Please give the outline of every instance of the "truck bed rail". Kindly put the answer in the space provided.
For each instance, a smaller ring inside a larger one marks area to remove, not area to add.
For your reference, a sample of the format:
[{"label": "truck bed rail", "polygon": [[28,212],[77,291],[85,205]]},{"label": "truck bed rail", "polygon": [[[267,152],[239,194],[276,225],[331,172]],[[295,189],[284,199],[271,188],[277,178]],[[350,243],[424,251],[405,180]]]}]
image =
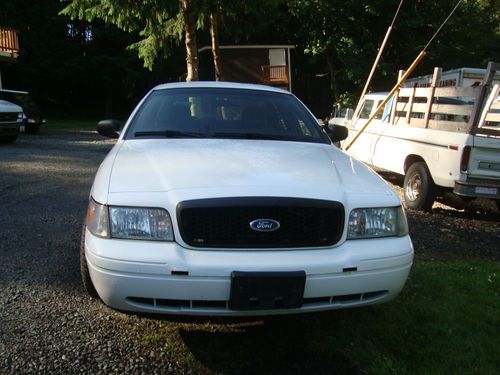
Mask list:
[{"label": "truck bed rail", "polygon": [[490,62],[485,76],[482,83],[476,86],[466,87],[438,87],[442,68],[435,68],[431,85],[427,87],[401,88],[396,92],[391,109],[391,115],[389,120],[391,124],[447,131],[476,134],[480,133],[490,135],[500,136],[500,104],[498,100],[498,90],[490,93],[491,83],[496,71],[500,69],[500,64]]}]

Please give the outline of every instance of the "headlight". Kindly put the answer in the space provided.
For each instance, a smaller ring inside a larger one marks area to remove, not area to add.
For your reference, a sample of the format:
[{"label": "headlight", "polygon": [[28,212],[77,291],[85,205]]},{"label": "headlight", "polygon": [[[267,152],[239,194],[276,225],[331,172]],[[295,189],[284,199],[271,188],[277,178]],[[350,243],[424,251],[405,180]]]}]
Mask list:
[{"label": "headlight", "polygon": [[108,212],[107,207],[96,202],[91,198],[89,201],[88,210],[87,208],[86,224],[87,228],[90,232],[96,236],[105,238],[109,238],[109,225]]},{"label": "headlight", "polygon": [[91,198],[88,205],[86,224],[89,231],[96,236],[104,238],[139,239],[148,240],[173,241],[173,232],[171,220],[167,210],[156,208],[116,207],[103,205],[96,202]]},{"label": "headlight", "polygon": [[157,208],[111,207],[109,209],[110,225],[112,238],[137,239],[167,241],[173,241],[173,231],[170,216],[166,210]]},{"label": "headlight", "polygon": [[403,236],[408,234],[408,227],[405,214],[402,207],[388,207],[386,208],[362,208],[352,210],[349,217],[347,239],[359,239],[385,237],[396,236]]}]

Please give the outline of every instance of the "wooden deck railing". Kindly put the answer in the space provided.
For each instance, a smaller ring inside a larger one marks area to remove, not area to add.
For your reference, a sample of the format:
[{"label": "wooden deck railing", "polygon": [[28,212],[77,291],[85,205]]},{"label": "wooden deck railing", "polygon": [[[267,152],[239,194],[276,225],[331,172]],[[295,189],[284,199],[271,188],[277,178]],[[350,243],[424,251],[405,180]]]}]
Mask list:
[{"label": "wooden deck railing", "polygon": [[5,56],[6,55],[12,58],[16,58],[19,52],[19,47],[18,34],[16,30],[10,28],[4,27],[0,27],[0,53]]},{"label": "wooden deck railing", "polygon": [[285,86],[289,84],[288,68],[286,65],[280,66],[271,66],[267,65],[265,66],[261,66],[263,83],[273,85],[283,85]]}]

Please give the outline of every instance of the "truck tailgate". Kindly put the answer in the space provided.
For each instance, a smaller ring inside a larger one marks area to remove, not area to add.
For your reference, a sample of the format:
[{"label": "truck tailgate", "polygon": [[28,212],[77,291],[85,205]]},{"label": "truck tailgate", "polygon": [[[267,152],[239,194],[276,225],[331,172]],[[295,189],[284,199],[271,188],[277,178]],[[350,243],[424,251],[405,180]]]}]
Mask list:
[{"label": "truck tailgate", "polygon": [[475,135],[473,139],[473,144],[469,161],[468,170],[468,178],[483,178],[496,180],[500,180],[500,138],[479,136]]}]

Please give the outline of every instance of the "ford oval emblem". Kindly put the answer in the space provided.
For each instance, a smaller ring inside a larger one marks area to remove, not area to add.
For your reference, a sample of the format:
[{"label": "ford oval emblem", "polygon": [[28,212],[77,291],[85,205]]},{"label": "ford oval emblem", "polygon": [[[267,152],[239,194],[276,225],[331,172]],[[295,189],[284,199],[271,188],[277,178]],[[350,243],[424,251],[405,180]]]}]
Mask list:
[{"label": "ford oval emblem", "polygon": [[277,221],[273,219],[257,219],[252,221],[249,225],[252,230],[260,232],[270,232],[278,230],[280,227],[280,223]]}]

